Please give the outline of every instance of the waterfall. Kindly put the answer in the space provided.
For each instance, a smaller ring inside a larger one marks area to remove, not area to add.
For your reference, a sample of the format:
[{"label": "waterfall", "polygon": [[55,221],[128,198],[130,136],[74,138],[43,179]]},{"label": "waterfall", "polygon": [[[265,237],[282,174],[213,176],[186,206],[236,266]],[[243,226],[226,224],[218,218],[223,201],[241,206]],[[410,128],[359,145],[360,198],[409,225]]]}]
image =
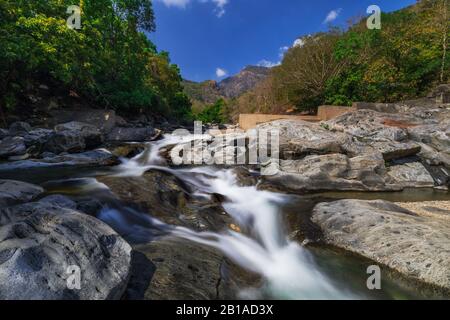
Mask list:
[{"label": "waterfall", "polygon": [[[170,173],[193,186],[196,194],[208,197],[212,194],[222,194],[226,200],[222,205],[224,209],[234,220],[245,233],[241,233],[231,230],[222,233],[204,232],[196,232],[185,227],[171,226],[170,231],[173,236],[189,240],[216,248],[229,258],[242,267],[260,275],[265,279],[266,284],[265,288],[270,295],[276,298],[289,299],[351,299],[358,298],[335,285],[328,277],[319,271],[312,256],[306,248],[288,239],[280,215],[280,206],[287,201],[287,196],[271,192],[258,190],[256,186],[240,186],[237,182],[237,178],[232,169],[220,169],[210,166],[174,169],[164,165],[164,161],[159,155],[159,151],[163,148],[177,143],[189,141],[184,138],[170,135],[155,143],[150,143],[144,152],[130,160],[123,160],[123,164],[117,168],[117,175],[122,177],[143,175],[146,171],[154,169]],[[109,222],[120,213],[108,211],[102,214]],[[155,219],[151,218],[151,222],[155,225]],[[121,224],[125,223],[122,218]]]}]

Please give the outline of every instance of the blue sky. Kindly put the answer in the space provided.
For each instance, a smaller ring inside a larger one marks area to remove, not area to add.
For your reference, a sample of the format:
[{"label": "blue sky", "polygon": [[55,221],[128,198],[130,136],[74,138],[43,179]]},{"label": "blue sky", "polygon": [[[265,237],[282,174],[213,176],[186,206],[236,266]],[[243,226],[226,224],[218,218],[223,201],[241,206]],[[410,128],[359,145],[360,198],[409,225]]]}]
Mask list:
[{"label": "blue sky", "polygon": [[300,36],[326,30],[329,24],[345,26],[347,20],[353,17],[364,15],[368,6],[375,4],[379,6],[383,12],[389,12],[413,4],[416,0],[259,0],[154,0],[154,8],[156,16],[157,31],[150,35],[150,39],[156,44],[159,50],[169,51],[172,61],[180,66],[184,78],[196,81],[211,79],[219,80],[239,72],[243,67],[260,63],[268,65],[279,62],[283,51],[288,47]]}]

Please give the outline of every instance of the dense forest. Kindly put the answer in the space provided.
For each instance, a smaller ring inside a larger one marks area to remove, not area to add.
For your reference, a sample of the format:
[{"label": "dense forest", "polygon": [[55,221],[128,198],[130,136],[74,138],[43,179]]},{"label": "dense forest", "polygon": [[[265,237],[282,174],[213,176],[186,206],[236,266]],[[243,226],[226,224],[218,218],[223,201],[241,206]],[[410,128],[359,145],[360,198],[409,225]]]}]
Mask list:
[{"label": "dense forest", "polygon": [[54,87],[80,97],[98,107],[112,108],[119,111],[133,113],[141,112],[158,113],[176,119],[183,118],[190,115],[190,101],[183,92],[179,68],[171,63],[167,53],[158,51],[145,34],[155,30],[154,14],[151,0],[81,0],[79,4],[81,11],[81,29],[68,28],[67,21],[70,15],[67,8],[74,3],[69,0],[1,0],[0,5],[0,105],[2,113],[13,112],[17,107],[30,105],[25,94],[42,83],[51,83]]},{"label": "dense forest", "polygon": [[448,82],[450,78],[450,56],[447,51],[450,34],[450,0],[421,0],[416,5],[391,13],[383,13],[381,17],[382,26],[380,30],[367,28],[365,18],[354,19],[345,30],[332,28],[327,32],[301,37],[300,45],[292,47],[286,54],[280,66],[273,68],[269,77],[260,83],[252,90],[235,99],[228,101],[224,111],[225,117],[234,118],[240,113],[260,112],[265,113],[276,113],[290,110],[314,112],[317,106],[326,104],[341,105],[350,105],[356,101],[381,102],[394,102],[425,96],[435,84]]}]

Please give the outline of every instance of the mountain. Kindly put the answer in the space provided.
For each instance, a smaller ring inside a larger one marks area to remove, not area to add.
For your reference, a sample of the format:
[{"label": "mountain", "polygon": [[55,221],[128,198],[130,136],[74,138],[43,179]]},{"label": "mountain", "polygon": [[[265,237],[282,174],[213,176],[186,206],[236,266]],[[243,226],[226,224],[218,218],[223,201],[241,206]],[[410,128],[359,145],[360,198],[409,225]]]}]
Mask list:
[{"label": "mountain", "polygon": [[258,84],[265,79],[266,79],[270,72],[270,68],[258,66],[248,66],[236,75],[223,80],[218,84],[219,90],[224,97],[229,98],[235,98],[248,91],[254,88]]},{"label": "mountain", "polygon": [[209,80],[201,82],[195,82],[187,80],[183,80],[184,91],[191,99],[193,103],[193,108],[194,112],[202,110],[206,105],[214,104],[219,98],[230,99],[236,98],[251,90],[260,83],[267,78],[270,72],[270,68],[257,66],[247,66],[237,74],[227,78],[219,82],[213,80]]}]

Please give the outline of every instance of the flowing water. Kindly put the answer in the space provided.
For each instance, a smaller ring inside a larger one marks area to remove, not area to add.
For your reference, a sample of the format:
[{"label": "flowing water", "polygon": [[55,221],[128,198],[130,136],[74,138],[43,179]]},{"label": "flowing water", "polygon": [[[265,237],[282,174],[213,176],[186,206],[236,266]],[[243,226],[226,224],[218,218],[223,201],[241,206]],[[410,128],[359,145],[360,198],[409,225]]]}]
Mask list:
[{"label": "flowing water", "polygon": [[[422,298],[421,294],[389,279],[382,279],[385,289],[382,293],[370,292],[365,286],[368,275],[365,273],[368,261],[350,256],[349,254],[321,248],[308,248],[290,239],[284,225],[283,213],[289,207],[293,208],[292,196],[258,190],[256,186],[240,186],[232,169],[222,169],[209,166],[189,168],[172,168],[167,166],[159,154],[161,149],[176,143],[190,141],[183,138],[170,135],[159,141],[151,144],[141,154],[130,160],[124,159],[122,164],[107,174],[119,177],[138,177],[150,170],[165,171],[193,187],[193,196],[207,198],[217,194],[222,195],[225,200],[222,204],[224,210],[231,216],[242,232],[230,230],[221,233],[207,232],[197,232],[180,226],[170,226],[144,213],[122,206],[104,208],[98,217],[134,242],[150,241],[160,230],[174,236],[218,249],[227,257],[243,268],[259,275],[264,279],[264,287],[259,289],[261,296],[278,299],[355,299],[378,298]],[[75,186],[81,182],[84,193],[107,192],[108,188],[92,179],[75,179],[71,188],[73,192]],[[70,181],[66,180],[47,184],[46,188],[55,192],[63,185],[70,185]],[[250,296],[243,291],[243,296],[258,298],[258,293]],[[297,216],[301,214],[299,206],[294,207]]]}]

